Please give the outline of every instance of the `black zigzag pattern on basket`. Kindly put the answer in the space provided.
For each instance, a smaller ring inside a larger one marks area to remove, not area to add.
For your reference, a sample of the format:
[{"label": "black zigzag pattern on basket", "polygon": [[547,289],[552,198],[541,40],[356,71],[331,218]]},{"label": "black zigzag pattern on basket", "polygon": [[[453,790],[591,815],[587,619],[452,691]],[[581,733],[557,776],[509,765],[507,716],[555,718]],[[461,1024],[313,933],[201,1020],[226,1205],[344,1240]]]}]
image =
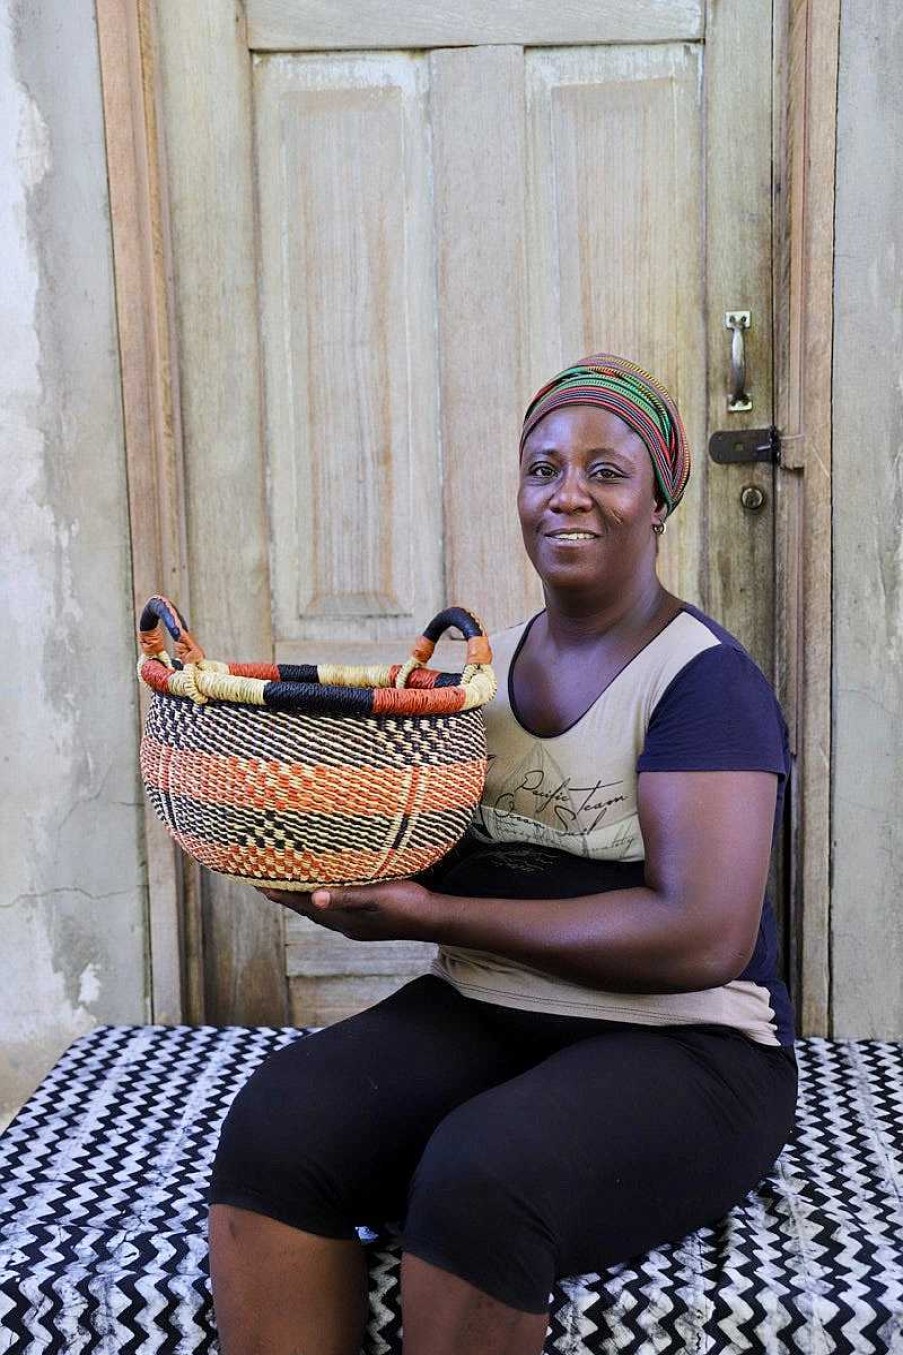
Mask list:
[{"label": "black zigzag pattern on basket", "polygon": [[[220,1124],[238,1089],[266,1055],[306,1033],[292,1029],[187,1027],[101,1027],[73,1043],[0,1140],[0,1352],[27,1355],[161,1351],[171,1355],[217,1351],[207,1273],[205,1188]],[[545,1355],[651,1355],[689,1351],[714,1355],[890,1355],[903,1350],[903,1046],[891,1043],[800,1041],[801,1098],[797,1133],[770,1176],[718,1224],[604,1272],[562,1279],[553,1292]],[[361,1233],[368,1241],[371,1283],[365,1355],[399,1355],[401,1348],[400,1253],[392,1237]]]},{"label": "black zigzag pattern on basket", "polygon": [[413,761],[426,765],[446,765],[485,757],[485,728],[480,709],[426,717],[306,715],[229,703],[197,705],[187,697],[153,697],[147,714],[146,733],[169,745],[180,749],[247,758],[252,747],[255,759],[280,761],[288,764],[298,761],[298,749],[303,749],[306,763],[340,767],[352,765],[383,767],[407,766]]}]

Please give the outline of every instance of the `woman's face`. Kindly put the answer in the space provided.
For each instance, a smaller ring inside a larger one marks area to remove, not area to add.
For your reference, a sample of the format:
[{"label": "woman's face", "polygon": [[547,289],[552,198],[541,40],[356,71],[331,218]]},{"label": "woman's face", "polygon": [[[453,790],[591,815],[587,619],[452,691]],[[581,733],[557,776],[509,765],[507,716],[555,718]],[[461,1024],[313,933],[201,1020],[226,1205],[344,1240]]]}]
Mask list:
[{"label": "woman's face", "polygon": [[529,557],[543,582],[553,587],[615,593],[656,555],[652,523],[663,519],[665,512],[656,498],[656,484],[650,455],[642,439],[617,415],[595,406],[573,405],[552,411],[531,431],[521,456],[518,507],[524,542]]}]

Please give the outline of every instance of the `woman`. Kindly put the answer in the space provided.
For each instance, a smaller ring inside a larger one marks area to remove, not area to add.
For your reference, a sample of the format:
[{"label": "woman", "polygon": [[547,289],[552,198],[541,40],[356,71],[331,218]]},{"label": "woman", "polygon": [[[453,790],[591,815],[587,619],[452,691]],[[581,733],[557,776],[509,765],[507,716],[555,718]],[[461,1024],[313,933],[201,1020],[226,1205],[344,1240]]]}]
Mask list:
[{"label": "woman", "polygon": [[775,974],[775,925],[763,895],[788,762],[785,727],[772,691],[743,648],[715,623],[665,591],[656,575],[657,540],[686,487],[690,454],[672,399],[647,373],[622,359],[601,353],[560,374],[533,397],[522,434],[518,507],[526,550],[544,586],[545,609],[492,639],[500,694],[486,712],[490,763],[483,803],[469,839],[427,879],[299,895],[267,894],[326,927],[360,940],[415,939],[440,943],[433,970],[367,1011],[278,1051],[248,1080],[225,1122],[210,1193],[211,1267],[223,1355],[358,1355],[366,1307],[366,1261],[354,1225],[402,1220],[404,1355],[538,1355],[547,1329],[549,1290],[556,1277],[604,1268],[719,1218],[768,1172],[790,1133],[797,1093],[788,995]]}]

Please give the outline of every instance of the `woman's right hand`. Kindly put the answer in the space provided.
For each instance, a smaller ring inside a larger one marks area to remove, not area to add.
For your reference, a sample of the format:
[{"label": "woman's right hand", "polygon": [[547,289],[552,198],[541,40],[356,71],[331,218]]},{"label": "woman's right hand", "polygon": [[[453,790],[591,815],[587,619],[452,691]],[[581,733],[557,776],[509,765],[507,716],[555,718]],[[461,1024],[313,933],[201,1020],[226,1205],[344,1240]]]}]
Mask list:
[{"label": "woman's right hand", "polygon": [[442,915],[436,903],[439,897],[421,885],[405,878],[356,886],[322,886],[311,893],[279,890],[257,887],[268,899],[288,907],[321,926],[344,935],[353,940],[370,941],[400,940],[435,941],[440,939],[436,931],[442,924]]},{"label": "woman's right hand", "polygon": [[283,905],[302,916],[312,920],[317,920],[318,911],[311,902],[312,892],[300,891],[277,890],[255,886],[256,889],[272,902]]}]

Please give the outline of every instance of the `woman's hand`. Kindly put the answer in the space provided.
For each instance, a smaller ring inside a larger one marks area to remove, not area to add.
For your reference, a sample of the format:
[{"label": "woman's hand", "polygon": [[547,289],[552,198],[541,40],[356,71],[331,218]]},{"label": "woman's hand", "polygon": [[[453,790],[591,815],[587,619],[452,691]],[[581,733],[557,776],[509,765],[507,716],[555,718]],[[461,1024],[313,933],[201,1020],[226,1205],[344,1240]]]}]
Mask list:
[{"label": "woman's hand", "polygon": [[428,889],[408,879],[365,886],[317,889],[313,893],[259,889],[269,900],[283,905],[322,926],[356,940],[435,940],[430,928],[435,925],[436,897]]}]

